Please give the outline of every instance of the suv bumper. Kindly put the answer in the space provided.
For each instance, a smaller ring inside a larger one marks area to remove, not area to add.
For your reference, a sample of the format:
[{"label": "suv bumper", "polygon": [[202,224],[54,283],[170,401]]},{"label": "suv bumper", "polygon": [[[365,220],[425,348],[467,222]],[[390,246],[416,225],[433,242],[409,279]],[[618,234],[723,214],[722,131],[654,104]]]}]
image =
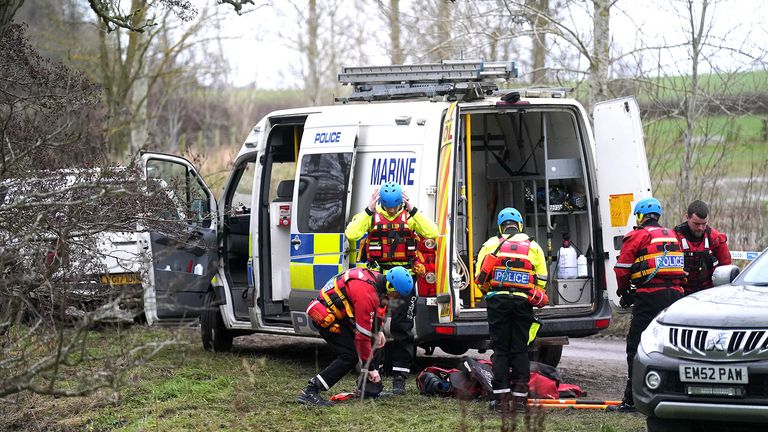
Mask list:
[{"label": "suv bumper", "polygon": [[[648,354],[639,347],[633,366],[633,393],[635,405],[643,414],[664,419],[719,421],[730,418],[743,422],[768,422],[768,408],[766,391],[761,383],[768,383],[768,362],[755,362],[743,363],[729,362],[728,366],[748,366],[749,372],[750,384],[743,386],[747,394],[743,397],[693,396],[687,394],[686,385],[679,380],[679,365],[684,362],[689,363],[696,362],[668,356],[658,352]],[[658,390],[652,391],[645,384],[645,377],[649,370],[653,370],[660,374],[663,380]]]}]

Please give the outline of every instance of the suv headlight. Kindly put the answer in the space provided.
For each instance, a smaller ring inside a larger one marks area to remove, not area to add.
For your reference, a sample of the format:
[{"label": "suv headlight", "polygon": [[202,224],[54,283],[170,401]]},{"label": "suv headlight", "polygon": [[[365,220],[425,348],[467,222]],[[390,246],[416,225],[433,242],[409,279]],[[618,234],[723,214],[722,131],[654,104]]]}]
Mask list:
[{"label": "suv headlight", "polygon": [[664,340],[664,327],[654,318],[641,336],[640,345],[644,352],[648,353],[659,352],[663,352]]}]

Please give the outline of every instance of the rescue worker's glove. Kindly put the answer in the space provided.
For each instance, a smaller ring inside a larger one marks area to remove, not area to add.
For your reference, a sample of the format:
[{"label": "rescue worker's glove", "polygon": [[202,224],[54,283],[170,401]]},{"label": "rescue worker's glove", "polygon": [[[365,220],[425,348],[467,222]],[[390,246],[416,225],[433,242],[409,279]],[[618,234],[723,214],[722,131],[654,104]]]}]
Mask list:
[{"label": "rescue worker's glove", "polygon": [[634,300],[635,290],[626,290],[618,289],[616,294],[620,296],[619,304],[622,308],[626,309],[630,307],[634,304]]}]

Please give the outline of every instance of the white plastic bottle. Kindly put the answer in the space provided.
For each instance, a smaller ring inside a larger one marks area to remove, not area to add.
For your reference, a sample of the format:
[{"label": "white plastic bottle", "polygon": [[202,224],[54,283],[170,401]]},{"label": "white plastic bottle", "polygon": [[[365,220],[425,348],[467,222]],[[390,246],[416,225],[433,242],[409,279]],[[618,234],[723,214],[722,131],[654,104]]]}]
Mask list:
[{"label": "white plastic bottle", "polygon": [[580,278],[584,278],[588,277],[588,268],[587,261],[586,257],[582,254],[580,254],[577,259],[577,277]]},{"label": "white plastic bottle", "polygon": [[559,249],[557,279],[575,279],[577,276],[577,253],[574,248],[570,246],[569,240],[565,239],[563,242],[563,246]]},{"label": "white plastic bottle", "polygon": [[195,265],[193,272],[196,275],[202,275],[204,269],[202,264],[198,263],[199,264]]}]

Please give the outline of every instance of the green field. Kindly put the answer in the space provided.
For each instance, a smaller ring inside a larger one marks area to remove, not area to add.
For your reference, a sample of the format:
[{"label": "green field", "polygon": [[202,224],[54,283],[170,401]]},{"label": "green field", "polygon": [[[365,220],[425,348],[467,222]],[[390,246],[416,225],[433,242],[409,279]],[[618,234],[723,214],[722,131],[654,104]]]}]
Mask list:
[{"label": "green field", "polygon": [[[409,394],[403,397],[370,401],[350,401],[331,408],[304,407],[296,403],[295,398],[308,379],[332,359],[332,354],[323,343],[299,338],[289,338],[264,348],[240,348],[229,354],[208,353],[202,350],[196,330],[187,330],[181,335],[187,344],[168,349],[150,363],[128,374],[117,402],[110,402],[107,391],[83,398],[55,398],[23,394],[15,405],[3,405],[4,416],[0,420],[0,430],[107,431],[340,431],[451,431],[500,430],[501,416],[488,412],[484,402],[461,402],[454,399],[432,398],[416,394],[414,380],[408,381]],[[594,411],[559,410],[534,412],[527,425],[522,417],[517,419],[517,430],[602,432],[643,430],[645,421],[641,414],[624,415]],[[167,337],[169,330],[153,330],[137,328],[128,331],[131,336],[144,339]],[[339,392],[354,388],[354,378],[351,374],[333,388]],[[102,346],[113,336],[107,329],[99,342]]]}]

